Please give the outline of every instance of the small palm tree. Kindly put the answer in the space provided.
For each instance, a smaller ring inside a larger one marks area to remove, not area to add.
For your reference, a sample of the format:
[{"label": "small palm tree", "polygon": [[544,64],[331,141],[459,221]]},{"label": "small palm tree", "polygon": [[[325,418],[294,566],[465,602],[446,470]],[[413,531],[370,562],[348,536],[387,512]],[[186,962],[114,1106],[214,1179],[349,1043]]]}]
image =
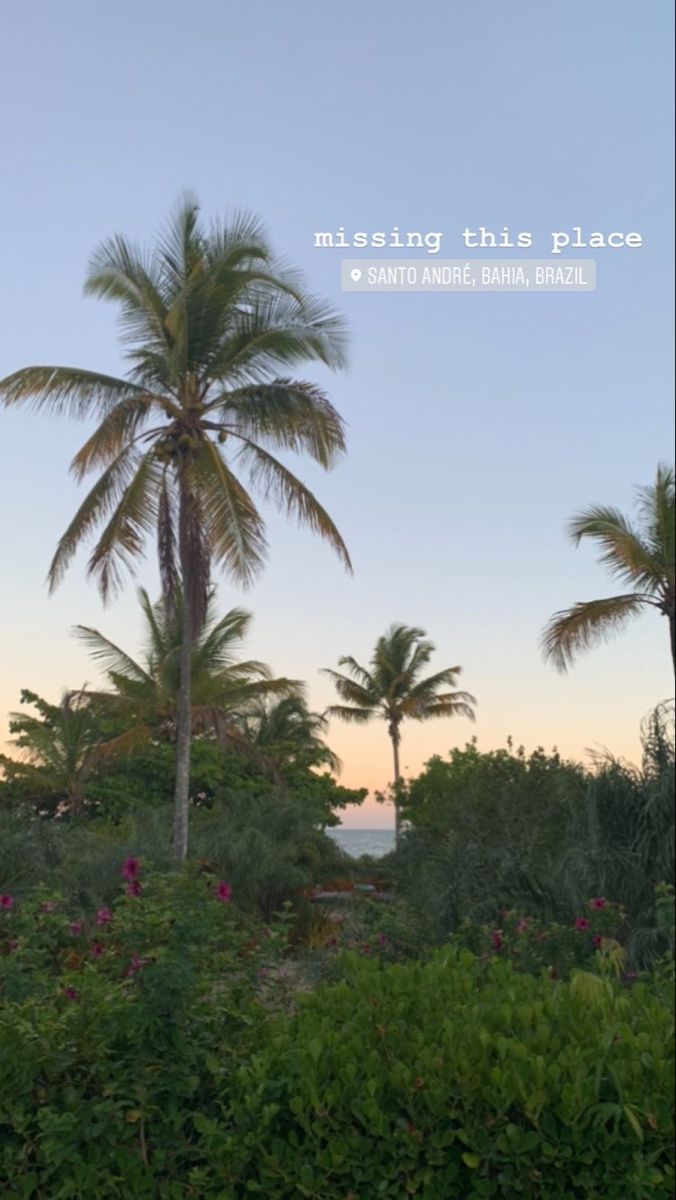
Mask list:
[{"label": "small palm tree", "polygon": [[[145,624],[145,651],[138,661],[94,628],[77,625],[74,632],[106,674],[113,690],[98,692],[88,690],[83,694],[123,726],[123,732],[105,742],[101,752],[110,755],[133,748],[155,737],[175,741],[180,690],[180,675],[182,598],[178,599],[178,621],[171,618],[162,599],[153,604],[144,588],[138,591]],[[273,677],[269,667],[260,661],[238,658],[252,622],[252,615],[236,607],[217,619],[213,589],[208,597],[205,619],[192,651],[191,678],[191,733],[207,733],[220,739],[243,746],[245,740],[237,721],[267,696],[295,697],[301,685],[298,681]]]},{"label": "small palm tree", "polygon": [[300,765],[305,767],[326,766],[335,772],[340,770],[340,761],[325,743],[324,738],[328,728],[328,719],[324,715],[310,711],[303,696],[293,694],[279,698],[263,699],[256,702],[245,722],[245,730],[252,745],[263,752],[269,760],[280,770],[293,765]]},{"label": "small palm tree", "polygon": [[74,459],[71,468],[78,481],[94,470],[101,472],[60,541],[49,572],[50,587],[54,589],[81,543],[102,527],[87,567],[105,599],[121,585],[121,567],[131,567],[143,553],[147,535],[156,532],[164,595],[175,612],[179,591],[183,597],[180,695],[177,716],[174,844],[179,860],[187,854],[191,727],[191,670],[193,645],[204,619],[212,563],[225,567],[238,582],[249,582],[263,563],[266,548],[265,522],[242,475],[253,488],[328,541],[349,569],[349,557],[340,532],[314,495],[276,455],[277,450],[308,454],[327,470],[345,448],[343,421],[318,387],[286,374],[303,361],[319,361],[334,369],[344,362],[344,328],[334,312],[305,293],[295,275],[275,263],[260,224],[241,215],[230,224],[201,228],[194,200],[183,201],[159,244],[148,255],[119,235],[104,243],[92,259],[84,291],[119,304],[130,369],[126,379],[74,367],[36,366],[22,369],[0,382],[0,399],[7,405],[26,404],[97,421],[96,428]]},{"label": "small palm tree", "polygon": [[578,654],[618,632],[628,620],[652,607],[669,620],[672,662],[676,671],[675,480],[673,468],[659,464],[654,484],[638,490],[638,525],[634,526],[618,509],[596,506],[583,511],[571,520],[570,535],[577,545],[585,538],[594,541],[601,550],[600,562],[629,590],[620,595],[578,603],[555,614],[543,632],[543,653],[561,671],[567,670]]},{"label": "small palm tree", "polygon": [[21,693],[21,704],[33,705],[38,715],[17,712],[11,713],[9,729],[14,736],[11,743],[18,752],[18,758],[0,757],[7,782],[18,782],[31,801],[70,815],[79,815],[85,800],[86,784],[97,761],[101,732],[95,709],[83,691],[66,694],[59,705],[53,705],[25,688]]},{"label": "small palm tree", "polygon": [[405,718],[420,721],[462,715],[474,721],[475,698],[467,692],[441,690],[455,687],[461,668],[455,666],[421,678],[421,673],[430,661],[435,648],[422,629],[394,624],[377,642],[368,670],[350,656],[340,657],[338,665],[347,672],[325,671],[333,680],[339,696],[346,703],[332,706],[327,710],[328,714],[350,722],[366,723],[378,716],[386,722],[393,749],[394,773],[395,831],[398,840],[400,832],[399,796],[401,775],[400,768],[401,725]]}]

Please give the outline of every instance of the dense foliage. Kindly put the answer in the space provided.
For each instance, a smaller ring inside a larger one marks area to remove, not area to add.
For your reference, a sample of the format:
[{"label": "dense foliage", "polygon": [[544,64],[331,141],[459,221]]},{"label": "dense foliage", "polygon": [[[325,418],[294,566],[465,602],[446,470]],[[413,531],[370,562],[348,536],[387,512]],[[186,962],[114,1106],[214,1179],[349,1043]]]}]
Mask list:
[{"label": "dense foliage", "polygon": [[386,864],[400,897],[430,923],[437,938],[442,938],[466,920],[500,926],[502,912],[514,910],[546,922],[560,921],[567,925],[580,914],[589,896],[605,896],[620,904],[625,912],[624,937],[640,966],[669,949],[670,936],[657,921],[655,896],[658,885],[674,883],[674,766],[672,706],[663,705],[644,725],[644,761],[640,770],[606,757],[589,769],[563,761],[557,753],[504,750],[482,753],[475,744],[451,751],[446,760],[436,756],[406,788],[401,810],[410,827],[398,854]]},{"label": "dense foliage", "polygon": [[671,1065],[672,1012],[648,982],[622,987],[601,974],[577,973],[569,983],[556,983],[545,974],[517,974],[499,953],[486,961],[449,947],[422,964],[386,965],[365,954],[338,958],[339,982],[298,998],[295,1014],[280,1008],[290,964],[284,961],[288,942],[285,924],[258,925],[242,914],[230,882],[201,869],[158,875],[132,855],[117,865],[117,894],[110,904],[75,917],[56,893],[40,888],[20,905],[8,892],[0,899],[0,1181],[3,1196],[41,1200],[117,1200],[161,1196],[202,1200],[241,1200],[252,1195],[282,1200],[420,1196],[424,1200],[475,1200],[487,1196],[602,1200],[663,1200],[673,1189]]}]

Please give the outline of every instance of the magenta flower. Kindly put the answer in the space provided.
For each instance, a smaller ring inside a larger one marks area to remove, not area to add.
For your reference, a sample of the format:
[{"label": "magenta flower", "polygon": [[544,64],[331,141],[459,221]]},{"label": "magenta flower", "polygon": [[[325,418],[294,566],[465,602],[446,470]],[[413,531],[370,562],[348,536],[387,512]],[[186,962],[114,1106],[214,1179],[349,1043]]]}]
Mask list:
[{"label": "magenta flower", "polygon": [[19,946],[19,942],[18,939],[10,939],[6,944],[9,954],[17,950]]},{"label": "magenta flower", "polygon": [[139,860],[135,857],[127,857],[123,862],[121,869],[122,876],[125,880],[132,881],[136,880],[139,873],[140,867]]},{"label": "magenta flower", "polygon": [[377,939],[380,946],[383,947],[387,944],[388,940],[387,936],[382,932],[377,935]]},{"label": "magenta flower", "polygon": [[113,913],[107,908],[102,908],[97,913],[95,922],[97,926],[105,926],[113,920]]},{"label": "magenta flower", "polygon": [[141,895],[143,888],[139,880],[135,879],[127,883],[126,894],[133,897],[137,897]]},{"label": "magenta flower", "polygon": [[91,956],[96,959],[100,958],[104,952],[104,948],[102,944],[98,942],[94,942],[90,949]]},{"label": "magenta flower", "polygon": [[146,962],[135,952],[132,955],[130,962],[124,972],[125,976],[132,976],[142,969]]},{"label": "magenta flower", "polygon": [[366,943],[362,943],[361,950],[362,954],[367,956],[371,954],[371,949],[370,944]]},{"label": "magenta flower", "polygon": [[71,1001],[75,1001],[79,999],[79,994],[76,988],[72,986],[67,986],[64,990],[64,994],[65,998]]},{"label": "magenta flower", "polygon": [[495,952],[498,952],[501,948],[503,944],[503,931],[499,929],[495,929],[492,933],[491,938],[493,948]]},{"label": "magenta flower", "polygon": [[0,894],[0,908],[3,908],[7,910],[11,910],[14,906],[14,900],[13,896],[7,893],[2,893],[4,894]]},{"label": "magenta flower", "polygon": [[80,936],[83,928],[83,924],[81,920],[75,920],[69,924],[69,930],[73,936]]},{"label": "magenta flower", "polygon": [[599,950],[602,948],[603,943],[603,939],[601,935],[595,935],[592,940],[592,942],[594,949]]},{"label": "magenta flower", "polygon": [[530,922],[529,918],[521,918],[517,923],[515,928],[517,933],[522,933],[526,931],[529,927]]},{"label": "magenta flower", "polygon": [[575,929],[579,931],[586,931],[590,928],[589,922],[586,918],[582,917],[578,917],[575,922]]},{"label": "magenta flower", "polygon": [[55,901],[43,901],[40,906],[40,911],[46,913],[53,913],[57,906]]},{"label": "magenta flower", "polygon": [[217,900],[222,903],[230,903],[232,896],[232,889],[231,885],[224,881],[219,881],[215,888],[215,895]]},{"label": "magenta flower", "polygon": [[598,911],[602,910],[607,906],[607,902],[605,897],[597,897],[591,901],[591,905],[593,909]]}]

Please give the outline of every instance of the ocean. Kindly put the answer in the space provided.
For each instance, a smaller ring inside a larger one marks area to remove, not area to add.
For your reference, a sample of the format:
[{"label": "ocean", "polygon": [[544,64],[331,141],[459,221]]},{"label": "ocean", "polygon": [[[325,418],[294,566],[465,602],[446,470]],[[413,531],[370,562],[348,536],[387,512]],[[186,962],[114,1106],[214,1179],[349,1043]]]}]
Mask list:
[{"label": "ocean", "polygon": [[357,858],[363,855],[369,855],[375,857],[381,857],[393,850],[395,839],[393,830],[381,829],[370,830],[366,829],[349,829],[338,827],[327,830],[328,835],[333,837],[343,850],[352,857]]}]

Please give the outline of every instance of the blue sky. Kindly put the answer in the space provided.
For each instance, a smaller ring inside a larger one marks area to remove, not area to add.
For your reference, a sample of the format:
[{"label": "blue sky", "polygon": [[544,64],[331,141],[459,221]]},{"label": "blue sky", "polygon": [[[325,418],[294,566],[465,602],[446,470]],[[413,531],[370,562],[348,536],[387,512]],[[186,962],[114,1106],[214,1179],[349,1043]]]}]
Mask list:
[{"label": "blue sky", "polygon": [[[28,363],[53,362],[120,371],[115,310],[80,295],[87,259],[100,240],[116,230],[148,242],[183,189],[193,189],[208,215],[244,207],[259,213],[279,251],[305,270],[313,290],[337,303],[352,328],[350,370],[337,377],[313,370],[349,423],[349,457],[330,475],[300,466],[348,540],[356,575],[348,579],[325,546],[271,514],[269,568],[246,597],[224,580],[221,604],[245,603],[257,614],[250,650],[282,672],[307,678],[315,705],[331,702],[330,686],[317,672],[345,652],[365,660],[376,638],[393,619],[423,626],[438,646],[438,665],[463,664],[465,684],[480,700],[476,730],[461,722],[417,726],[405,732],[403,761],[410,770],[476,732],[481,746],[555,744],[576,758],[595,745],[636,757],[638,722],[648,707],[672,693],[666,623],[649,617],[562,678],[541,662],[538,632],[551,611],[612,590],[589,550],[573,550],[564,537],[565,520],[581,505],[597,501],[629,506],[633,485],[647,482],[672,445],[671,4],[540,0],[356,4],[177,2],[99,5],[72,0],[5,2],[0,11],[0,115],[3,290],[0,376]],[[2,547],[0,721],[25,685],[51,696],[92,678],[92,667],[67,631],[76,622],[93,624],[133,648],[139,636],[133,585],[105,613],[78,560],[55,596],[48,598],[43,582],[49,559],[78,499],[66,469],[85,432],[74,424],[17,412],[0,414],[0,543]],[[533,257],[545,257],[552,229],[641,231],[641,250],[597,250],[598,290],[592,295],[370,295],[340,293],[340,252],[313,249],[316,229],[441,230],[444,257],[463,257],[461,230],[481,225],[534,232]],[[336,728],[331,741],[345,762],[345,782],[384,785],[390,764],[385,732]],[[385,811],[368,809],[361,823],[389,822]],[[152,554],[138,581],[155,587]]]}]

